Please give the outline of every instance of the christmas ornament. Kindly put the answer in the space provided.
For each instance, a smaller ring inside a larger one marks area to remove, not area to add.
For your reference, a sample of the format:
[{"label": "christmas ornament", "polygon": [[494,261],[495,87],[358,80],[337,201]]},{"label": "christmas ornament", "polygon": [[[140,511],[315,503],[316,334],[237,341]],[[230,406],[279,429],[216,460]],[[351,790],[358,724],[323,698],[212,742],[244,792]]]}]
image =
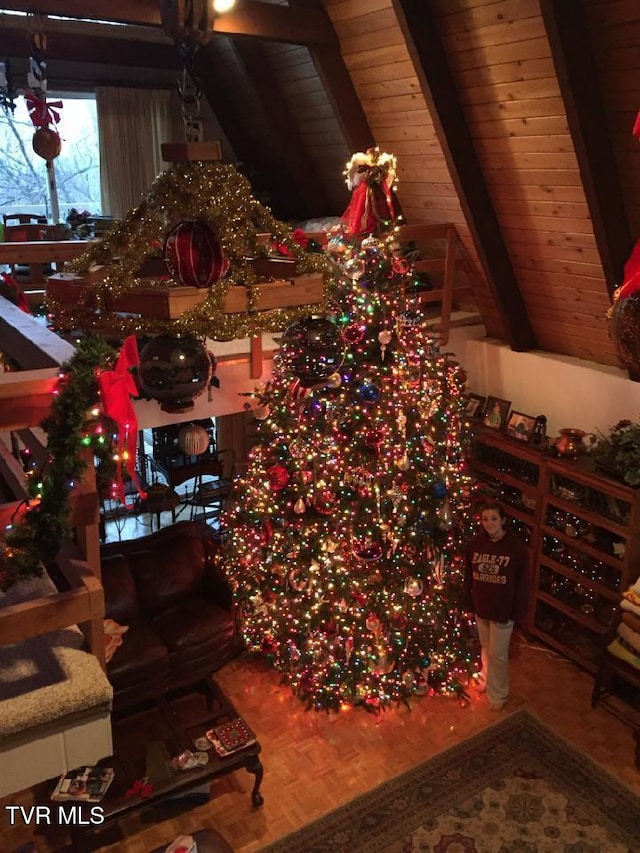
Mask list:
[{"label": "christmas ornament", "polygon": [[52,160],[59,156],[61,152],[61,139],[56,130],[48,127],[40,127],[34,133],[32,140],[32,146],[35,153],[39,156],[46,160]]},{"label": "christmas ornament", "polygon": [[445,484],[441,482],[435,482],[432,487],[432,492],[433,496],[437,499],[441,499],[445,497],[447,493],[447,488]]},{"label": "christmas ornament", "polygon": [[367,403],[376,403],[380,398],[380,389],[375,385],[371,383],[365,383],[360,389],[360,398]]},{"label": "christmas ornament", "polygon": [[410,459],[406,451],[400,459],[396,460],[396,467],[401,471],[405,472],[409,470],[411,466]]},{"label": "christmas ornament", "polygon": [[209,357],[203,344],[194,338],[188,337],[180,338],[162,334],[152,339],[145,345],[140,353],[140,361],[137,374],[141,390],[150,397],[159,401],[163,410],[169,412],[181,412],[192,408],[194,399],[206,386],[210,377],[211,365]]},{"label": "christmas ornament", "polygon": [[447,499],[437,512],[438,518],[438,526],[443,530],[449,530],[453,528],[454,524],[454,520],[451,505]]},{"label": "christmas ornament", "polygon": [[331,321],[321,318],[310,318],[291,324],[285,331],[281,339],[280,354],[284,365],[299,379],[302,386],[309,387],[316,384],[334,374],[342,364],[344,356],[339,328]]},{"label": "christmas ornament", "polygon": [[296,501],[294,505],[293,510],[297,515],[301,515],[305,513],[306,509],[306,505],[304,500],[300,496]]},{"label": "christmas ornament", "polygon": [[364,441],[367,446],[374,448],[378,450],[385,438],[385,430],[381,427],[376,427],[367,430],[364,435]]},{"label": "christmas ornament", "polygon": [[261,406],[254,410],[254,417],[258,420],[262,421],[267,419],[270,413],[270,408],[267,404],[267,406]]},{"label": "christmas ornament", "polygon": [[348,234],[353,235],[370,234],[395,218],[391,190],[396,177],[396,159],[393,155],[382,152],[377,148],[371,148],[364,152],[358,152],[352,156],[345,169],[346,184],[352,193],[351,201],[342,216],[342,221]]},{"label": "christmas ornament", "polygon": [[375,634],[380,631],[381,624],[379,619],[374,613],[370,613],[366,618],[365,625],[367,629]]},{"label": "christmas ornament", "polygon": [[288,580],[289,584],[294,591],[302,591],[306,587],[307,583],[307,579],[296,569],[291,570],[288,576]]},{"label": "christmas ornament", "polygon": [[208,432],[201,425],[193,424],[189,424],[181,429],[178,435],[178,447],[188,456],[197,456],[205,452],[209,448],[210,438]]},{"label": "christmas ornament", "polygon": [[164,261],[170,275],[183,285],[200,288],[208,288],[222,278],[228,270],[228,263],[224,255],[218,233],[212,225],[204,219],[184,221],[175,226],[166,237],[163,250]]},{"label": "christmas ornament", "polygon": [[392,338],[392,332],[388,330],[382,330],[378,335],[378,340],[380,344],[381,348],[381,360],[384,361],[385,357],[386,349],[390,342]]},{"label": "christmas ornament", "polygon": [[279,491],[285,488],[290,480],[290,476],[288,470],[284,466],[276,464],[270,467],[267,471],[270,487],[275,491]]},{"label": "christmas ornament", "polygon": [[325,516],[330,516],[334,511],[336,503],[336,494],[330,490],[332,489],[325,488],[315,494],[313,501],[313,509],[319,514]]},{"label": "christmas ornament", "polygon": [[383,553],[381,545],[376,541],[366,536],[365,538],[354,543],[353,552],[358,559],[368,563],[377,561],[381,559]]},{"label": "christmas ornament", "polygon": [[421,580],[414,577],[409,577],[405,583],[404,588],[405,593],[411,597],[415,598],[422,594],[423,588],[423,584]]},{"label": "christmas ornament", "polygon": [[330,376],[327,381],[327,387],[332,388],[338,388],[342,383],[342,379],[340,373],[336,372]]},{"label": "christmas ornament", "polygon": [[343,329],[342,334],[343,337],[346,342],[351,345],[357,345],[363,338],[365,334],[366,328],[365,326],[356,324],[349,324]]}]

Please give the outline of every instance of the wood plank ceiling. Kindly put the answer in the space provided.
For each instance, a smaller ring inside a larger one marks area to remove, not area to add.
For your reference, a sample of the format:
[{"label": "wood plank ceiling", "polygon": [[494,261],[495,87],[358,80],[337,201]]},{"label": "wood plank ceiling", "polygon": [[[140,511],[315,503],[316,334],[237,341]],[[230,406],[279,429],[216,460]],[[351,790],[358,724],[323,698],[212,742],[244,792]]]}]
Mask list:
[{"label": "wood plank ceiling", "polygon": [[[619,364],[605,315],[612,291],[621,281],[623,264],[640,232],[640,147],[631,132],[640,101],[640,20],[634,0],[362,0],[239,0],[236,11],[213,19],[215,35],[197,55],[197,69],[209,101],[236,154],[273,201],[274,211],[299,216],[338,215],[348,202],[341,171],[351,152],[375,144],[399,159],[399,197],[407,223],[454,221],[460,237],[459,251],[489,335],[509,342],[514,349],[539,349],[613,365]],[[153,0],[110,0],[108,18],[135,26],[138,61],[147,67],[177,68],[175,48],[161,36],[159,4]],[[105,19],[105,4],[90,0],[32,0],[26,3],[0,2],[2,8]],[[105,61],[101,34],[88,50],[85,36],[50,36],[50,85],[55,85],[55,57],[61,50],[83,61]],[[3,20],[0,26],[0,55],[25,56],[24,41]],[[119,51],[132,62],[132,50]],[[153,38],[141,38],[142,26]]]}]

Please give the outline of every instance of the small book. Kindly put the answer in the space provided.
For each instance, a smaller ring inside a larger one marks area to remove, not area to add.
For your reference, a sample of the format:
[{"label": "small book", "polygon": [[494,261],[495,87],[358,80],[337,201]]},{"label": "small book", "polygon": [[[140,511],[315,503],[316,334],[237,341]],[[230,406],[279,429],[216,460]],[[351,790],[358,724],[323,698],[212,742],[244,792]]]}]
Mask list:
[{"label": "small book", "polygon": [[220,755],[227,755],[252,744],[257,740],[255,734],[240,716],[230,722],[216,726],[206,732],[206,735]]},{"label": "small book", "polygon": [[82,766],[72,770],[61,776],[51,796],[53,801],[70,801],[99,802],[104,796],[114,777],[114,768],[90,766]]}]

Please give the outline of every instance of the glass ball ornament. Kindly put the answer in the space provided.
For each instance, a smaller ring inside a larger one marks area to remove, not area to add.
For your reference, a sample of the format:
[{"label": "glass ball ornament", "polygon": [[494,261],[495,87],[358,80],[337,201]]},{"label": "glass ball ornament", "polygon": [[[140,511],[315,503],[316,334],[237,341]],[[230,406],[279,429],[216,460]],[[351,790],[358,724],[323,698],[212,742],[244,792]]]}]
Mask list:
[{"label": "glass ball ornament", "polygon": [[210,379],[212,367],[210,358],[203,343],[192,337],[175,337],[164,333],[151,339],[141,350],[137,375],[141,391],[149,397],[160,402],[162,411],[173,412],[183,412],[193,407],[193,400],[203,391]]},{"label": "glass ball ornament", "polygon": [[198,456],[204,453],[209,447],[210,437],[205,428],[197,424],[189,424],[181,429],[178,435],[178,445],[185,455],[190,456]]},{"label": "glass ball ornament", "polygon": [[360,389],[359,394],[362,401],[366,403],[376,403],[380,399],[381,393],[379,387],[372,383],[365,383]]},{"label": "glass ball ornament", "polygon": [[282,337],[280,347],[280,356],[285,367],[299,379],[302,387],[310,387],[321,382],[336,373],[342,365],[344,357],[343,343],[341,339],[340,331],[335,324],[324,318],[309,318],[291,324],[285,331]]},{"label": "glass ball ornament", "polygon": [[445,484],[441,482],[435,482],[432,487],[432,492],[433,496],[437,499],[441,499],[445,497],[447,493],[447,488]]},{"label": "glass ball ornament", "polygon": [[183,285],[199,288],[209,288],[223,277],[228,270],[228,262],[224,254],[218,233],[212,224],[204,219],[180,221],[166,236],[163,249],[163,258],[169,274]]}]

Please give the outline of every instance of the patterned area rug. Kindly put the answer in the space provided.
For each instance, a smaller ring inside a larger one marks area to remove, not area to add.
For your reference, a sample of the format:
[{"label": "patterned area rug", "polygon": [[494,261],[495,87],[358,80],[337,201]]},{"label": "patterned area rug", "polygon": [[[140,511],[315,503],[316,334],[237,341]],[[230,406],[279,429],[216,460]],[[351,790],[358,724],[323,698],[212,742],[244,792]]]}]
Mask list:
[{"label": "patterned area rug", "polygon": [[415,853],[604,853],[638,853],[640,849],[640,797],[525,711],[520,711],[481,733],[349,803],[299,831],[263,849],[262,853]]}]

